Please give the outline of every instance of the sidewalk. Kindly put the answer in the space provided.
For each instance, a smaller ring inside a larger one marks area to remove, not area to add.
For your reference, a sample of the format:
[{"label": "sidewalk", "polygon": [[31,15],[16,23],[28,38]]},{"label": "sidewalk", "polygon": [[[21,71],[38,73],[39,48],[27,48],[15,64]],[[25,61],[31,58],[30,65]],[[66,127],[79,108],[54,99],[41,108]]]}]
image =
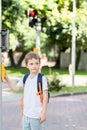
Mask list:
[{"label": "sidewalk", "polygon": [[[51,98],[49,103],[48,106],[47,119],[45,123],[43,124],[44,130],[87,130],[87,99],[87,95],[81,95],[83,96],[77,95],[73,96],[65,96],[53,98]],[[12,130],[22,130],[22,118],[20,104],[19,100],[16,101],[6,102],[3,103],[3,130],[7,130],[5,129]]]},{"label": "sidewalk", "polygon": [[22,94],[15,93],[10,91],[7,89],[5,90],[3,90],[2,95],[2,101],[4,102],[8,102],[20,100],[22,96]]},{"label": "sidewalk", "polygon": [[[75,86],[87,86],[87,77],[83,77],[79,76],[80,77],[75,76],[74,78],[75,82]],[[68,76],[61,78],[61,84],[67,85],[68,86],[72,86],[72,77]]]},{"label": "sidewalk", "polygon": [[4,83],[2,86],[3,90],[2,88],[2,101],[4,102],[8,102],[20,100],[22,96],[22,94],[12,92],[10,88],[7,87],[7,84]]}]

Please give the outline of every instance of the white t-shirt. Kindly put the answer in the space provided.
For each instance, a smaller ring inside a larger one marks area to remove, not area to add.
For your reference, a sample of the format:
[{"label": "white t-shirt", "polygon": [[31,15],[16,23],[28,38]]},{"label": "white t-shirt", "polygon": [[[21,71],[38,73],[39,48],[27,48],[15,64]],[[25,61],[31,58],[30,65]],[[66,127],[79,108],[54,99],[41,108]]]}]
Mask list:
[{"label": "white t-shirt", "polygon": [[[24,87],[24,115],[32,118],[39,118],[42,110],[42,105],[40,101],[40,97],[41,96],[37,95],[37,76],[36,76],[32,78],[31,79],[30,74],[26,80]],[[42,85],[43,91],[48,89],[47,83],[47,79],[43,76],[42,79]],[[20,80],[17,84],[19,86],[23,86],[23,78],[21,79]]]}]

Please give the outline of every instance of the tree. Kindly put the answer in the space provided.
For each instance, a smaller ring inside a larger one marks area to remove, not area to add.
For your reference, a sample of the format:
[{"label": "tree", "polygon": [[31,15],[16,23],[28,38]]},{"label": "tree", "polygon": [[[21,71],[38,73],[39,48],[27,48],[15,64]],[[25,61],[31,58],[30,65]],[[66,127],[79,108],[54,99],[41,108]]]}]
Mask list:
[{"label": "tree", "polygon": [[[48,23],[47,28],[47,32],[48,36],[47,39],[48,43],[47,44],[51,47],[47,49],[51,49],[48,51],[50,52],[52,48],[56,46],[56,51],[57,49],[58,56],[56,60],[57,62],[56,61],[56,66],[59,67],[59,58],[60,54],[58,53],[62,50],[63,51],[67,49],[67,48],[71,48],[72,31],[72,3],[70,0],[70,3],[64,5],[63,3],[63,9],[61,6],[61,9],[59,11],[56,9],[53,10],[52,15],[54,17],[50,17]],[[78,0],[77,3],[77,13],[76,18],[77,16],[76,23],[77,32],[76,43],[76,51],[77,55],[76,62],[76,69],[78,68],[80,57],[80,55],[82,51],[86,51],[87,45],[86,40],[87,42],[87,25],[86,20],[87,22],[86,18],[87,20],[86,14],[87,4],[86,6],[87,2],[86,1],[82,2],[82,0]]]},{"label": "tree", "polygon": [[[72,0],[65,0],[67,1],[61,0],[43,0],[45,1],[35,0],[30,1],[28,0],[18,0],[20,1],[14,0],[3,0],[2,4],[3,6],[3,16],[2,18],[3,28],[8,28],[10,31],[10,45],[11,43],[10,49],[12,49],[9,53],[13,64],[15,67],[15,63],[13,57],[13,51],[20,51],[22,52],[22,56],[21,56],[19,61],[18,61],[17,65],[20,65],[21,62],[27,52],[35,47],[35,28],[30,28],[28,25],[28,18],[25,12],[30,8],[33,8],[37,10],[38,12],[38,17],[41,18],[42,25],[41,40],[41,50],[43,53],[47,53],[49,57],[49,52],[51,52],[51,50],[54,50],[54,55],[57,62],[56,61],[56,65],[59,65],[59,59],[60,53],[61,51],[65,51],[67,48],[71,48],[72,28]],[[86,50],[87,44],[86,46],[87,33],[86,26],[87,26],[85,21],[87,21],[86,14],[86,1],[83,2],[82,0],[77,0],[77,19],[76,26],[78,30],[77,33],[76,43],[77,45],[77,50],[81,50],[86,51],[87,49]],[[78,14],[81,14],[84,13],[83,18],[84,16],[84,20],[82,20],[80,15]],[[83,27],[82,23],[84,22],[84,29],[81,27]]]},{"label": "tree", "polygon": [[76,63],[76,69],[78,69],[79,62],[80,60],[81,52],[87,52],[87,21],[86,23],[87,19],[87,16],[86,12],[87,8],[87,3],[85,0],[82,5],[77,11],[77,20],[76,21],[77,29],[76,44],[77,49],[76,50],[77,54]]}]

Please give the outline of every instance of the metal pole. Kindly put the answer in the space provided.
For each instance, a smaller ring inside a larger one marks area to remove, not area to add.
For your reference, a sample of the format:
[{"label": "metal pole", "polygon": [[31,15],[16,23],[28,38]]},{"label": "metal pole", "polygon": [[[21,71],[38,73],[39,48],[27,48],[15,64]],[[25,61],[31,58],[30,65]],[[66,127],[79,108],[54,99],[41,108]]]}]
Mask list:
[{"label": "metal pole", "polygon": [[71,62],[72,66],[72,87],[76,86],[75,85],[75,63],[76,53],[75,55],[76,49],[76,28],[75,24],[76,16],[76,0],[73,0],[73,11],[72,24],[72,55],[71,60],[72,58],[72,64]]},{"label": "metal pole", "polygon": [[2,130],[2,87],[1,74],[1,65],[2,61],[1,48],[1,38],[2,24],[2,18],[1,20],[2,14],[2,6],[1,8],[2,4],[1,0],[0,1],[0,130]]},{"label": "metal pole", "polygon": [[39,54],[40,52],[40,38],[41,26],[41,20],[39,18],[36,26],[36,49],[37,47]]}]

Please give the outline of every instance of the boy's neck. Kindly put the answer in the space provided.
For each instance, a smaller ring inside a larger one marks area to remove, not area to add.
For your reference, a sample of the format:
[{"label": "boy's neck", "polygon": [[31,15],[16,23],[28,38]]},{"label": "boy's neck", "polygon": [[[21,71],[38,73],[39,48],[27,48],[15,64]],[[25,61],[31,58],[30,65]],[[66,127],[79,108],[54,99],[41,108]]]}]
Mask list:
[{"label": "boy's neck", "polygon": [[30,73],[30,77],[32,77],[32,78],[38,75],[38,73]]}]

